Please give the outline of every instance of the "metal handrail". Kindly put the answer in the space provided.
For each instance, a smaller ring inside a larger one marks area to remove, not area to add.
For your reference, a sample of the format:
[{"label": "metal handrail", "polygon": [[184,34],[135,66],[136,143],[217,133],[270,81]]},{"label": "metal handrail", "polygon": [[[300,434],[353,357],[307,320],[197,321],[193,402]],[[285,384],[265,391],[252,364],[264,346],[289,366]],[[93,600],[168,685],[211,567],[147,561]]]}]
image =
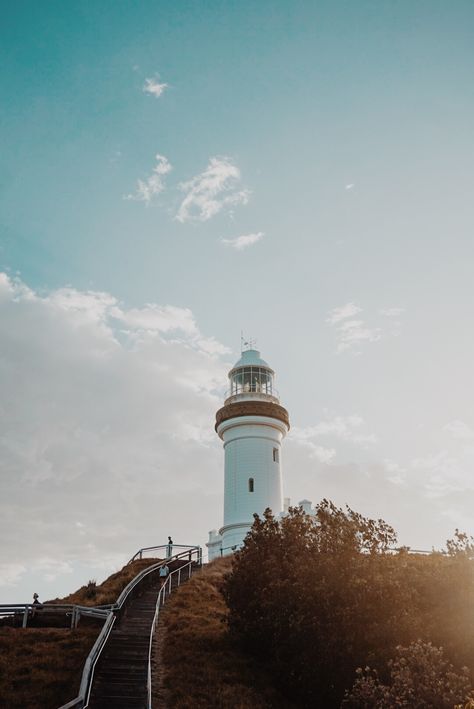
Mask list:
[{"label": "metal handrail", "polygon": [[150,632],[147,677],[148,709],[152,709],[151,690],[152,692],[151,671],[151,659],[153,639],[155,633],[156,625],[158,621],[160,609],[164,604],[166,599],[166,588],[168,585],[168,598],[171,594],[172,588],[172,576],[178,573],[178,580],[175,588],[179,587],[181,583],[181,574],[184,569],[188,569],[187,581],[192,576],[192,566],[193,562],[189,561],[188,563],[171,572],[164,583],[159,592],[155,608],[155,612]]},{"label": "metal handrail", "polygon": [[279,392],[273,387],[271,392],[243,390],[241,388],[237,391],[230,389],[225,390],[224,399],[225,403],[231,403],[245,400],[245,396],[250,397],[254,400],[259,400],[258,396],[263,398],[260,400],[269,401],[273,403],[279,403],[280,399]]},{"label": "metal handrail", "polygon": [[103,607],[97,607],[85,606],[77,604],[57,604],[49,603],[45,604],[39,603],[26,603],[24,604],[0,604],[0,616],[7,617],[19,612],[23,613],[22,627],[26,629],[28,622],[28,618],[33,615],[36,611],[41,610],[43,618],[45,612],[63,610],[71,613],[71,628],[77,627],[77,623],[80,615],[102,618],[106,618],[108,614],[108,610]]},{"label": "metal handrail", "polygon": [[167,549],[166,559],[173,555],[168,553],[169,550],[173,551],[175,549],[183,549],[187,550],[197,548],[193,545],[189,545],[177,544],[170,544],[160,545],[156,546],[144,547],[138,550],[134,555],[127,563],[127,565],[131,563],[136,560],[142,560],[144,552],[153,551],[157,551],[163,549]]},{"label": "metal handrail", "polygon": [[[189,565],[193,564],[192,557],[196,553],[198,565],[202,563],[202,549],[198,546],[189,546],[187,550],[163,560],[144,569],[132,579],[119,596],[115,604],[111,605],[109,610],[103,610],[108,616],[85,662],[78,696],[58,709],[86,709],[89,703],[93,677],[95,667],[111,631],[116,618],[116,612],[121,609],[132,590],[149,574],[156,571],[164,565],[174,561],[179,561],[184,556],[189,555]],[[162,545],[158,548],[168,547],[170,545]]]}]

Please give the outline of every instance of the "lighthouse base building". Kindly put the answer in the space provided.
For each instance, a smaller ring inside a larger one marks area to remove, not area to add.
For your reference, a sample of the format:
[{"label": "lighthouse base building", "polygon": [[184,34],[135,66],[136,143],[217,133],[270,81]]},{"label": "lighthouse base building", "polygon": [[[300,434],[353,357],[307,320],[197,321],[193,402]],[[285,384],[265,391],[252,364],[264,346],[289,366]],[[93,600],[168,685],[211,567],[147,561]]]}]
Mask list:
[{"label": "lighthouse base building", "polygon": [[[290,428],[288,412],[280,403],[278,394],[274,387],[274,372],[255,349],[247,349],[241,353],[241,357],[228,374],[230,386],[223,407],[217,411],[215,429],[223,443],[225,454],[224,477],[224,522],[218,533],[216,529],[209,531],[208,556],[210,561],[219,556],[231,553],[240,547],[252,525],[254,513],[262,514],[266,508],[270,508],[275,516],[286,513],[290,500],[283,499],[282,480],[282,442]],[[306,511],[310,511],[311,503],[305,499],[301,504]]]}]

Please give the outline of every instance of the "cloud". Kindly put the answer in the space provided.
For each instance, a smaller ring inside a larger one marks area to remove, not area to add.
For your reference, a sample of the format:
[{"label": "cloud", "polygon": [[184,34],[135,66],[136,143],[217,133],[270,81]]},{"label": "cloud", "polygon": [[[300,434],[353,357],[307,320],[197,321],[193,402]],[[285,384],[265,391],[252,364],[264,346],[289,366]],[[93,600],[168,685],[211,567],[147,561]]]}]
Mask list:
[{"label": "cloud", "polygon": [[392,307],[390,308],[385,308],[379,309],[379,313],[384,316],[389,318],[398,317],[404,312],[405,312],[405,309],[401,307]]},{"label": "cloud", "polygon": [[373,434],[358,433],[359,430],[365,426],[365,421],[361,416],[357,415],[343,416],[338,415],[322,421],[314,425],[301,429],[297,429],[298,434],[297,437],[301,439],[324,437],[334,437],[343,440],[352,442],[363,446],[376,442],[376,436]]},{"label": "cloud", "polygon": [[3,485],[0,500],[0,531],[3,546],[0,573],[4,586],[3,600],[27,600],[35,589],[45,599],[77,588],[98,569],[104,576],[120,565],[140,547],[162,543],[170,533],[184,543],[203,542],[208,528],[221,517],[222,448],[213,430],[214,413],[219,408],[229,366],[220,357],[229,350],[214,338],[203,335],[190,309],[152,303],[128,309],[110,293],[64,288],[38,295],[20,281],[0,273],[0,391],[0,477]]},{"label": "cloud", "polygon": [[371,328],[366,325],[364,321],[360,320],[347,320],[338,327],[338,338],[339,340],[336,352],[341,353],[348,350],[353,351],[359,351],[359,345],[364,342],[375,342],[381,339],[381,332],[379,328]]},{"label": "cloud", "polygon": [[336,331],[338,341],[336,352],[339,354],[345,351],[350,351],[356,354],[360,354],[360,345],[364,342],[375,342],[381,339],[381,332],[380,328],[373,328],[368,326],[363,319],[351,319],[356,315],[362,312],[362,308],[352,302],[348,303],[332,310],[327,317],[326,322],[332,325]]},{"label": "cloud", "polygon": [[249,189],[240,189],[241,175],[239,168],[227,157],[211,157],[207,169],[190,180],[180,184],[180,190],[186,194],[177,212],[176,219],[183,223],[189,221],[207,221],[224,209],[242,204],[247,204],[250,196]]},{"label": "cloud", "polygon": [[242,250],[258,242],[264,236],[264,232],[257,232],[244,235],[229,239],[225,238],[221,238],[221,242],[232,247],[237,250]]},{"label": "cloud", "polygon": [[365,448],[369,447],[377,441],[376,434],[359,432],[365,425],[364,419],[357,415],[345,416],[337,416],[321,421],[314,425],[301,428],[293,427],[291,437],[295,443],[305,446],[311,451],[312,456],[325,463],[329,463],[336,457],[336,448],[322,446],[320,439],[327,438],[353,444],[359,447]]},{"label": "cloud", "polygon": [[354,183],[350,183],[345,185],[345,190],[348,191],[352,191],[355,186],[355,184]]},{"label": "cloud", "polygon": [[327,322],[334,325],[342,320],[352,317],[363,310],[353,302],[349,302],[344,305],[336,308],[331,311],[326,321]]},{"label": "cloud", "polygon": [[129,194],[124,196],[125,200],[142,201],[148,206],[154,196],[159,194],[165,190],[163,177],[171,171],[172,167],[167,158],[159,154],[155,155],[157,163],[153,170],[151,175],[144,181],[139,179],[137,182],[137,189],[135,194]]},{"label": "cloud", "polygon": [[454,439],[461,440],[472,440],[474,437],[474,433],[473,429],[464,422],[458,419],[450,422],[445,425],[443,430],[451,434]]},{"label": "cloud", "polygon": [[143,87],[143,92],[144,92],[157,98],[159,98],[168,87],[168,83],[160,83],[159,79],[159,75],[155,75],[155,77],[151,78],[146,78]]}]

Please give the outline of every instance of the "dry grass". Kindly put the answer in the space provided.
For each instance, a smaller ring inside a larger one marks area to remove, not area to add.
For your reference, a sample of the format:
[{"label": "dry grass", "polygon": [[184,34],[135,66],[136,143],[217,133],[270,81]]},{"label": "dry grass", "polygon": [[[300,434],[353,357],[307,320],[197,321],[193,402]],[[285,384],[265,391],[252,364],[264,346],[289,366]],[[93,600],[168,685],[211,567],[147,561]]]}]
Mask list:
[{"label": "dry grass", "polygon": [[22,629],[0,628],[0,706],[10,709],[55,709],[75,697],[79,688],[82,670],[85,659],[97,636],[97,628],[85,627],[73,631],[65,629],[40,629],[32,628]]},{"label": "dry grass", "polygon": [[[54,709],[77,696],[84,662],[102,626],[99,621],[84,619],[77,630],[53,628],[21,628],[0,627],[0,707],[11,709]],[[133,562],[98,585],[91,582],[63,599],[56,599],[48,603],[68,603],[91,606],[114,603],[122,590],[142,569],[160,560],[145,559]],[[37,621],[52,622],[46,614],[42,619],[39,610]]]},{"label": "dry grass", "polygon": [[155,677],[162,676],[159,690],[166,698],[167,706],[171,709],[201,708],[244,709],[284,708],[292,706],[275,691],[267,674],[233,644],[228,636],[226,624],[227,608],[220,590],[224,575],[230,571],[231,560],[223,558],[213,562],[205,567],[171,597],[164,609],[160,631],[164,630],[161,652],[155,653]]},{"label": "dry grass", "polygon": [[137,560],[125,566],[119,571],[113,574],[102,583],[96,586],[95,582],[90,582],[75,592],[61,599],[55,599],[47,603],[70,603],[79,605],[94,606],[111,604],[116,601],[121,592],[132,579],[143,569],[153,564],[158,563],[161,559],[153,558],[146,558],[148,559]]}]

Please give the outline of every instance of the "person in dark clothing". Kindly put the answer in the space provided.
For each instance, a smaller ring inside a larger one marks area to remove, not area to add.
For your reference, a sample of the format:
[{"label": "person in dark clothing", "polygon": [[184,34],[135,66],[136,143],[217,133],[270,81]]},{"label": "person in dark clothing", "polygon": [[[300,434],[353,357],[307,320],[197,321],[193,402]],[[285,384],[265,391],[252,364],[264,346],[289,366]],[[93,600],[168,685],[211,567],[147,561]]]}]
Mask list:
[{"label": "person in dark clothing", "polygon": [[172,555],[173,541],[170,535],[169,537],[168,535],[167,557],[171,557]]}]

